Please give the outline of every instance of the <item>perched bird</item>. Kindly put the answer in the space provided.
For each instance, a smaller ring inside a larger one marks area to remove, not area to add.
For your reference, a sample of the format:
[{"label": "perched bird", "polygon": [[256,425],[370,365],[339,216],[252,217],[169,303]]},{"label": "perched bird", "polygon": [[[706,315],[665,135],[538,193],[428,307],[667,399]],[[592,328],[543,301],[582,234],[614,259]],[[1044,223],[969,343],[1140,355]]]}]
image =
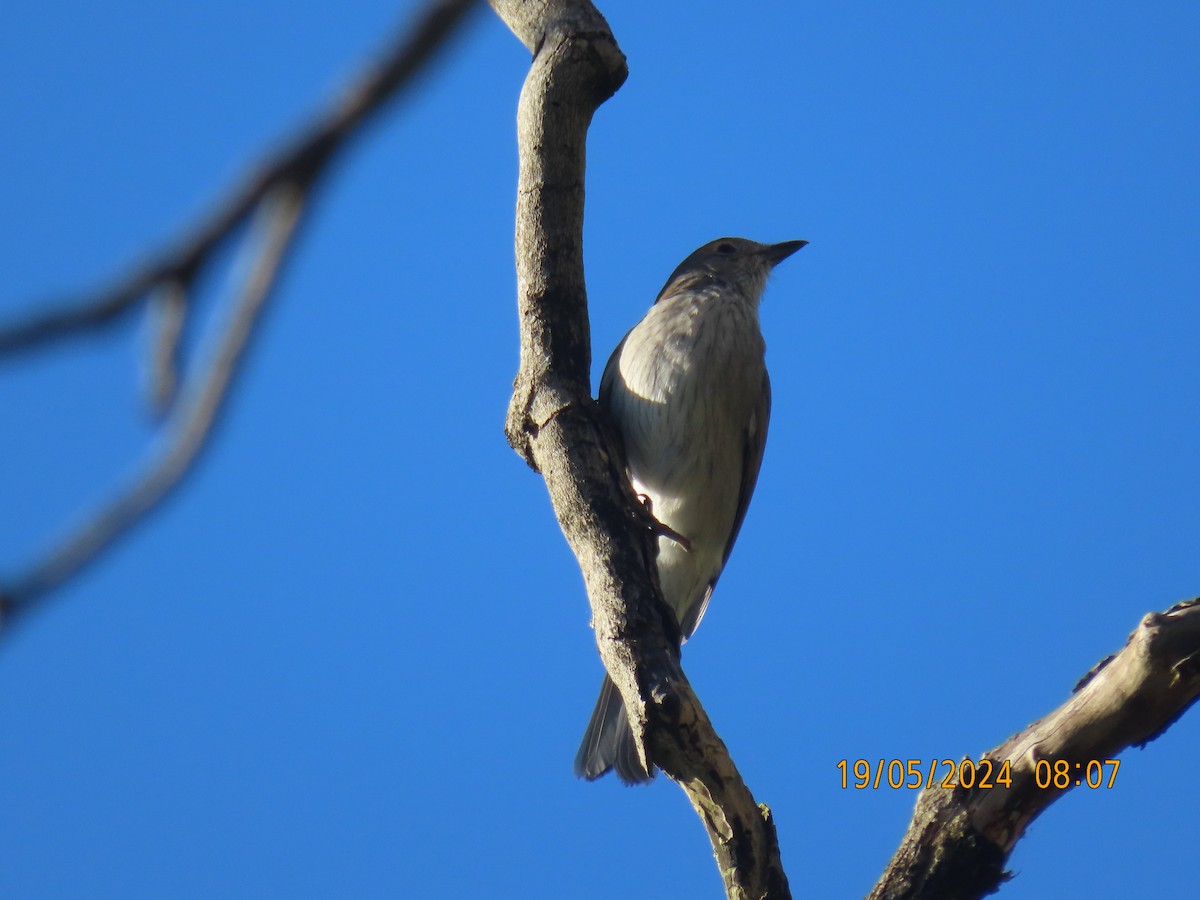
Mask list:
[{"label": "perched bird", "polygon": [[[629,475],[635,492],[645,497],[651,514],[676,536],[659,536],[657,567],[664,600],[676,613],[682,639],[690,638],[698,625],[737,536],[755,486],[765,446],[771,397],[757,307],[772,268],[808,243],[801,240],[766,245],[740,238],[722,238],[700,247],[674,270],[648,313],[620,342],[603,372],[599,399],[623,437]],[[607,675],[574,763],[575,775],[594,780],[613,768],[625,783],[647,782],[653,776],[639,762],[622,699]]]}]

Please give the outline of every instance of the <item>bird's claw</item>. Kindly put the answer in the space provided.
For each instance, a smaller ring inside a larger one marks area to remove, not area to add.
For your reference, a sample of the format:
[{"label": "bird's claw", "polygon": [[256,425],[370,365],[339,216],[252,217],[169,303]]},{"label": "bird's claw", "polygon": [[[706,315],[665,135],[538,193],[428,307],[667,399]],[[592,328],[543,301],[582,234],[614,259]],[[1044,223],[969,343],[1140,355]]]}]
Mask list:
[{"label": "bird's claw", "polygon": [[652,498],[645,494],[637,494],[647,526],[654,535],[668,538],[680,546],[686,551],[691,552],[690,541],[684,536],[657,519],[654,515]]}]

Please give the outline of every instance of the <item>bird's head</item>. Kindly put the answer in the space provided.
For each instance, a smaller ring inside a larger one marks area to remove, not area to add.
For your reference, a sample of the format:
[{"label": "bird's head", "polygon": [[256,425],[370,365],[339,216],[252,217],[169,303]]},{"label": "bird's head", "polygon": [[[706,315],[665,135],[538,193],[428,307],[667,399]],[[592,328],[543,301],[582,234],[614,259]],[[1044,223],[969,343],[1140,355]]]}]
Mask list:
[{"label": "bird's head", "polygon": [[658,295],[658,299],[671,294],[718,284],[734,287],[756,301],[760,296],[770,272],[779,263],[807,244],[803,239],[771,244],[764,244],[743,238],[727,237],[715,240],[699,248],[687,257],[674,271]]}]

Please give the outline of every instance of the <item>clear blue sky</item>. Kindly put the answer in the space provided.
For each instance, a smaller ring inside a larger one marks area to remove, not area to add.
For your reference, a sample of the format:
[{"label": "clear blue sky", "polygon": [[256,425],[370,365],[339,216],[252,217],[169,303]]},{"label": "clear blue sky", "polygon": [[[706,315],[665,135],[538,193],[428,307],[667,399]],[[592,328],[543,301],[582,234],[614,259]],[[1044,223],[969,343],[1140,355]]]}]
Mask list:
[{"label": "clear blue sky", "polygon": [[[675,265],[698,244],[725,234],[813,243],[778,270],[763,307],[775,413],[760,484],[737,549],[684,665],[757,797],[773,807],[796,896],[853,897],[867,892],[898,842],[916,799],[907,791],[839,789],[838,759],[959,757],[988,749],[1065,699],[1076,679],[1121,643],[1143,614],[1200,592],[1199,425],[1200,8],[1193,3],[760,3],[734,14],[728,3],[608,3],[605,12],[630,62],[630,81],[595,117],[589,148],[586,259],[598,369]],[[721,887],[702,829],[678,788],[661,778],[647,790],[574,780],[570,765],[601,677],[579,573],[554,523],[542,484],[506,446],[501,429],[517,352],[512,253],[516,101],[529,55],[496,19],[484,12],[413,97],[370,131],[327,184],[227,418],[195,477],[155,519],[0,647],[0,896],[15,897],[718,897]],[[258,155],[336,91],[405,15],[405,4],[44,2],[0,7],[0,266],[5,316],[42,297],[104,283],[185,227]],[[136,385],[143,328],[0,366],[4,459],[0,472],[0,573],[9,574],[132,468],[150,432]],[[1014,856],[1006,898],[1180,896],[1193,892],[1198,712],[1147,749],[1125,753],[1115,789],[1072,792],[1034,825]]]}]

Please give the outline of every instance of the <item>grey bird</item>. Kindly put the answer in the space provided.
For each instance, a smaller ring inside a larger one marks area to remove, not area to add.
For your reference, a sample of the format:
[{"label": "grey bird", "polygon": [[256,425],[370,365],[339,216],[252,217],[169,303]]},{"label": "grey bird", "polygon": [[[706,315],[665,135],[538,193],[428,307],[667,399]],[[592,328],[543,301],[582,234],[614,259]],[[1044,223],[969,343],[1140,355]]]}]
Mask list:
[{"label": "grey bird", "polygon": [[[687,640],[698,626],[742,524],[757,479],[765,445],[771,398],[757,307],[772,268],[808,243],[798,240],[766,245],[742,238],[720,238],[701,247],[685,259],[670,276],[647,315],[620,341],[602,376],[599,399],[623,437],[629,475],[634,491],[646,499],[650,514],[676,536],[659,536],[657,566],[663,597],[677,617],[682,640]],[[614,768],[624,783],[647,782],[653,777],[639,761],[623,703],[613,682],[607,676],[574,763],[575,775],[594,780]]]}]

